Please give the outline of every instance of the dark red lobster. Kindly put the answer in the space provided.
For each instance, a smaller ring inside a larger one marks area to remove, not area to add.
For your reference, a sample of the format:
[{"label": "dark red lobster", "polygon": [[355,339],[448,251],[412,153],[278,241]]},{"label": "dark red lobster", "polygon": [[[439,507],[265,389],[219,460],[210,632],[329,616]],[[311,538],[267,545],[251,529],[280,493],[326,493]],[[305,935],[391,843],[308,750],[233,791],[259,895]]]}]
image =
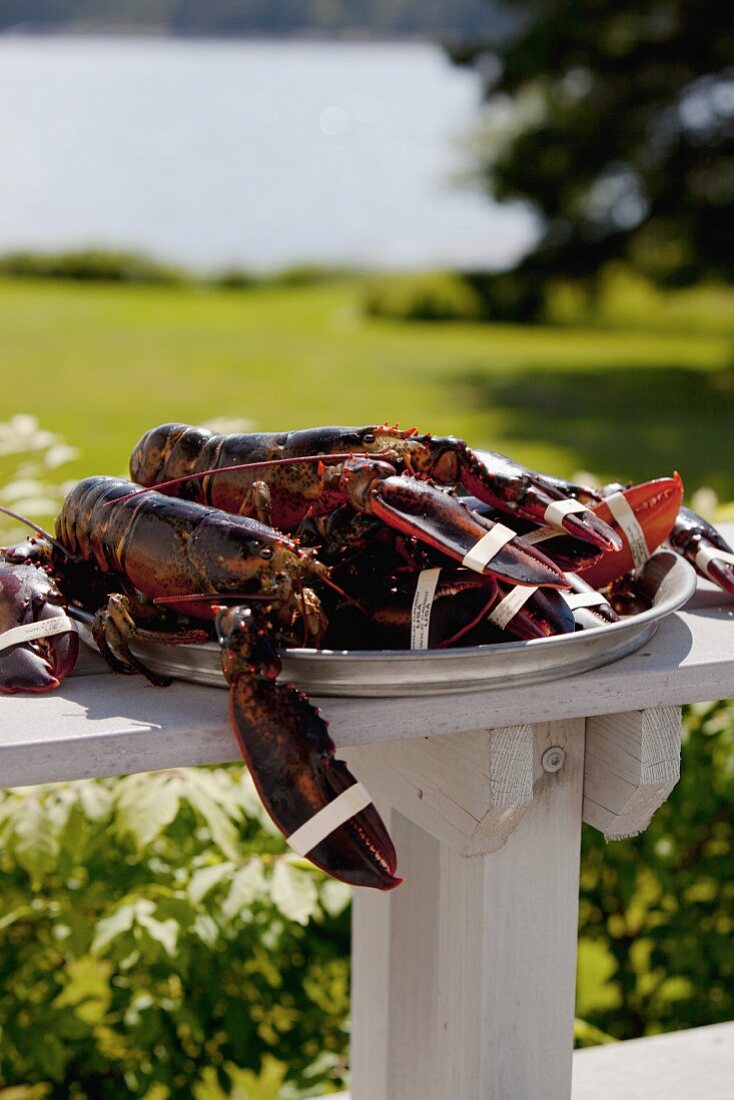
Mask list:
[{"label": "dark red lobster", "polygon": [[[129,482],[89,477],[69,493],[57,522],[56,541],[31,539],[6,553],[8,567],[16,571],[37,569],[40,560],[59,580],[67,597],[96,610],[93,634],[103,655],[117,671],[142,671],[155,682],[156,678],[140,665],[129,646],[134,635],[175,644],[190,641],[212,620],[222,651],[223,670],[229,685],[233,728],[267,809],[295,849],[331,874],[353,884],[389,889],[398,884],[394,847],[368,795],[334,754],[334,747],[320,714],[296,688],[275,681],[281,666],[275,645],[320,644],[326,624],[317,590],[329,590],[329,571],[310,550],[258,520],[138,488]],[[485,544],[496,525],[478,520],[452,496],[409,476],[395,476],[392,467],[375,460],[354,459],[343,464],[339,477],[352,506],[463,562],[481,545],[486,549],[472,567],[481,580],[499,575],[512,585],[568,587],[564,575],[549,559],[505,530],[487,553]]]}]

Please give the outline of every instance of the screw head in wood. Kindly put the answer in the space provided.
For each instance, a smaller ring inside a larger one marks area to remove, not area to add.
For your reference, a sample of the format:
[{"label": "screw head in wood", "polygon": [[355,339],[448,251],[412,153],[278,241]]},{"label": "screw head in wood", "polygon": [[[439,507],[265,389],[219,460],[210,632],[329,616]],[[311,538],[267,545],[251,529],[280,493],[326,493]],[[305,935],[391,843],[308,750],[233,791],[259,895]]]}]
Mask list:
[{"label": "screw head in wood", "polygon": [[546,749],[543,753],[541,759],[541,763],[544,770],[549,773],[556,773],[563,767],[565,760],[565,750],[559,746],[553,746]]}]

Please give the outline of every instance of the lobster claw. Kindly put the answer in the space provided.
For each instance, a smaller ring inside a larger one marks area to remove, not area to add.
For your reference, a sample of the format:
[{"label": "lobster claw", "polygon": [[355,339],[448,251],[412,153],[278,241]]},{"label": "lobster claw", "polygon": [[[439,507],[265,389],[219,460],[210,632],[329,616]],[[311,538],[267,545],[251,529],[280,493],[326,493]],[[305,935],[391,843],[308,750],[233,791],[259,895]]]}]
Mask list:
[{"label": "lobster claw", "polygon": [[554,526],[607,551],[619,550],[622,544],[618,534],[587,506],[573,499],[539,475],[501,454],[485,451],[474,451],[466,445],[459,471],[462,486],[471,494],[488,503],[536,523]]},{"label": "lobster claw", "polygon": [[564,593],[551,589],[537,589],[526,598],[527,590],[499,584],[498,598],[487,617],[489,622],[514,637],[523,640],[531,640],[570,633],[574,632],[574,620]]},{"label": "lobster claw", "polygon": [[659,478],[622,490],[604,491],[604,499],[593,506],[594,513],[614,527],[622,539],[624,548],[618,553],[603,555],[600,561],[583,571],[583,578],[595,588],[602,588],[626,573],[640,569],[649,556],[668,538],[676,522],[683,496],[683,484],[678,474],[671,478]]},{"label": "lobster claw", "polygon": [[44,570],[31,563],[17,564],[2,560],[0,566],[0,692],[9,694],[17,692],[44,693],[55,689],[74,667],[78,652],[78,637],[75,624],[66,616],[59,591]]},{"label": "lobster claw", "polygon": [[344,464],[343,478],[354,506],[378,518],[403,534],[415,538],[480,573],[491,574],[512,584],[565,588],[568,584],[563,573],[549,558],[517,537],[515,532],[486,520],[480,523],[462,503],[450,494],[426,482],[407,475],[395,476],[387,463],[354,459]]},{"label": "lobster claw", "polygon": [[335,747],[318,710],[293,686],[274,682],[281,664],[266,631],[250,608],[238,607],[219,610],[215,622],[222,653],[222,667],[230,689],[230,712],[233,729],[266,811],[297,852],[329,874],[352,885],[391,890],[403,880],[395,876],[396,852],[385,826],[363,787],[353,777],[343,761],[334,758]]}]

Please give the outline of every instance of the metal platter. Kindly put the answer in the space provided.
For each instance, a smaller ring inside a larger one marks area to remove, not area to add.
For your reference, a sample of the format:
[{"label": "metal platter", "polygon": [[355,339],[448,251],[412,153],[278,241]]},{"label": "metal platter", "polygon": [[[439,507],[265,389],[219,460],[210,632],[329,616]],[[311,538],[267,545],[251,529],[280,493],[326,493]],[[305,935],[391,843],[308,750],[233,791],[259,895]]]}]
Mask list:
[{"label": "metal platter", "polygon": [[[685,560],[668,551],[659,551],[648,560],[642,575],[653,602],[650,609],[617,622],[561,636],[523,642],[427,651],[387,650],[378,651],[294,649],[282,651],[283,678],[316,696],[389,697],[466,692],[521,685],[562,678],[608,664],[637,650],[651,638],[661,620],[684,605],[696,589],[696,573]],[[218,646],[213,642],[183,646],[136,641],[132,647],[134,654],[154,672],[174,679],[227,688],[221,669]],[[79,621],[82,640],[95,649],[89,626],[92,615],[72,608],[69,613]]]}]

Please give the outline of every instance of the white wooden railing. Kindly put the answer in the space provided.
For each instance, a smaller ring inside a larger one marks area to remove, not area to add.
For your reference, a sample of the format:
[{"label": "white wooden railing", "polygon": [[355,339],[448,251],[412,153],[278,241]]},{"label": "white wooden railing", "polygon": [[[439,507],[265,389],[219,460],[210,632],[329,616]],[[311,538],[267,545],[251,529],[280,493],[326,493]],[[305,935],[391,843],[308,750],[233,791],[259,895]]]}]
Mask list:
[{"label": "white wooden railing", "polygon": [[[402,699],[322,699],[318,701],[352,770],[365,782],[389,819],[406,883],[392,894],[358,891],[354,915],[353,1100],[566,1100],[570,1096],[581,822],[586,821],[611,839],[641,832],[678,779],[680,744],[680,703],[734,697],[734,604],[703,582],[688,608],[664,621],[655,637],[637,653],[600,670],[544,684],[449,696]],[[0,773],[4,787],[240,759],[226,716],[226,698],[221,690],[181,684],[160,692],[136,678],[112,677],[98,659],[86,653],[73,676],[51,697],[4,697],[0,727]],[[690,1100],[702,1092],[665,1093]]]}]

